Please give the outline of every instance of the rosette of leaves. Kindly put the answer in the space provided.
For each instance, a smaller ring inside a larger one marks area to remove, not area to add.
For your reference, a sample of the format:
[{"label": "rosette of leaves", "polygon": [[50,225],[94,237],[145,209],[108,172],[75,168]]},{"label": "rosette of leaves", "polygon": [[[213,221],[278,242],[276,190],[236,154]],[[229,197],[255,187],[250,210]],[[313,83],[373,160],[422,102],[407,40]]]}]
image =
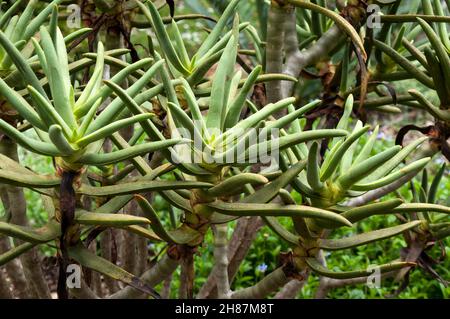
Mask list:
[{"label": "rosette of leaves", "polygon": [[[22,88],[24,84],[23,79],[19,73],[18,68],[15,64],[15,57],[9,53],[12,48],[20,52],[32,68],[40,66],[36,62],[37,57],[34,55],[30,45],[30,40],[38,31],[41,25],[46,23],[49,15],[56,14],[56,7],[62,0],[56,0],[47,5],[36,15],[35,14],[38,4],[37,0],[30,1],[26,4],[21,0],[16,2],[0,14],[0,75],[9,85],[18,88]],[[0,98],[1,104],[1,117],[11,123],[15,123],[18,118],[17,112],[9,104],[3,97]],[[69,43],[89,30],[88,28],[83,28],[65,37],[65,42]],[[25,6],[24,10],[21,9]]]},{"label": "rosette of leaves", "polygon": [[[168,62],[171,71],[176,77],[183,76],[190,85],[194,86],[201,83],[212,66],[218,62],[222,55],[228,42],[233,35],[233,30],[226,31],[227,24],[230,19],[235,13],[240,0],[233,0],[227,6],[214,27],[203,42],[194,55],[190,58],[176,21],[172,19],[169,28],[165,29],[164,22],[154,4],[150,1],[145,2],[146,5],[139,1],[136,1],[142,12],[151,24],[158,40],[163,56]],[[239,24],[237,27],[239,31],[244,31],[255,44],[257,60],[262,63],[261,40],[256,31],[247,21]],[[276,75],[271,75],[272,79],[277,78],[292,81],[296,80],[290,77],[280,74]],[[261,81],[270,76],[266,75],[257,79]],[[250,53],[246,51],[242,53]]]},{"label": "rosette of leaves", "polygon": [[[63,273],[69,258],[73,258],[85,266],[155,295],[151,289],[130,274],[112,264],[89,253],[80,243],[81,225],[93,225],[103,227],[122,227],[146,225],[151,221],[146,218],[115,214],[122,206],[110,206],[101,213],[95,213],[76,210],[79,205],[80,195],[95,195],[100,192],[95,188],[82,183],[82,175],[89,166],[103,167],[107,165],[131,159],[139,155],[163,149],[178,143],[180,139],[173,139],[133,145],[126,149],[105,153],[100,152],[104,138],[112,135],[123,128],[151,118],[153,114],[144,114],[128,118],[128,113],[123,114],[123,101],[119,98],[114,99],[97,115],[99,107],[112,93],[108,86],[102,85],[104,61],[103,45],[99,42],[96,63],[91,79],[80,92],[71,83],[64,38],[56,24],[56,19],[52,19],[51,28],[41,27],[40,32],[41,39],[40,43],[33,38],[33,44],[45,77],[39,80],[37,75],[28,67],[21,69],[23,76],[28,82],[27,90],[29,95],[26,99],[0,79],[0,92],[4,97],[37,134],[36,139],[0,119],[0,129],[10,138],[33,153],[54,157],[57,168],[57,176],[42,176],[30,171],[3,155],[1,160],[0,179],[2,183],[30,188],[53,198],[54,215],[50,216],[48,224],[41,229],[30,229],[2,222],[0,228],[2,234],[21,239],[26,243],[1,256],[3,263],[38,244],[44,244],[56,239],[63,262],[60,266]],[[163,62],[159,61],[149,68],[140,79],[128,88],[127,94],[134,97],[145,87]],[[127,188],[124,184],[120,188],[123,193],[133,193],[136,189],[175,188],[173,184],[155,183],[150,179],[137,181]],[[151,59],[146,59],[124,69],[111,79],[111,83],[121,83],[131,72],[151,63]],[[19,52],[9,47],[16,60],[16,65],[24,66],[28,65]],[[159,238],[142,227],[134,231],[155,239]],[[142,92],[147,97],[152,97],[154,90]],[[189,187],[189,183],[182,183],[184,188]],[[60,281],[63,288],[65,280]],[[57,291],[64,294],[64,289]]]},{"label": "rosette of leaves", "polygon": [[[182,174],[178,174],[178,179],[208,184],[210,186],[188,192],[185,190],[163,191],[162,195],[173,205],[185,211],[183,229],[189,228],[200,234],[189,241],[185,238],[178,240],[162,227],[157,215],[145,199],[137,197],[139,203],[152,221],[153,230],[161,237],[172,243],[197,246],[211,223],[222,223],[240,216],[285,214],[283,207],[266,204],[272,198],[265,196],[254,196],[249,202],[244,198],[238,209],[229,201],[238,195],[248,193],[252,185],[266,185],[270,181],[263,175],[246,171],[259,160],[252,155],[260,148],[267,149],[270,156],[271,144],[277,145],[276,151],[280,151],[298,143],[325,138],[344,136],[348,133],[343,130],[318,130],[285,135],[271,138],[271,129],[280,129],[316,106],[319,102],[313,102],[278,120],[274,120],[264,127],[262,135],[268,137],[254,145],[249,145],[252,130],[262,128],[265,122],[274,113],[294,103],[296,98],[290,98],[265,106],[244,120],[240,120],[242,112],[247,105],[253,107],[247,98],[261,71],[261,66],[256,67],[244,81],[240,81],[241,71],[235,72],[236,59],[238,47],[239,24],[236,18],[233,31],[219,60],[216,73],[209,89],[208,106],[207,110],[203,111],[191,86],[184,77],[171,82],[168,68],[161,68],[161,76],[168,100],[160,99],[161,103],[167,112],[169,129],[172,137],[176,138],[189,137],[193,142],[163,151],[168,160],[176,163]],[[299,215],[306,215],[312,218],[331,219],[341,223],[347,222],[325,210],[317,210],[299,205],[291,208],[288,214]],[[127,104],[130,110],[136,115],[144,111],[122,88],[112,83],[106,82]],[[152,139],[164,139],[162,135],[153,125],[143,124],[143,128]],[[277,191],[290,181],[284,180],[277,186]],[[182,152],[189,155],[187,159],[182,157]],[[160,59],[159,54],[155,53],[156,60]],[[251,203],[259,203],[254,208]],[[189,133],[186,137],[182,132]],[[303,168],[298,165],[297,170]]]},{"label": "rosette of leaves", "polygon": [[[60,158],[59,164],[65,169],[77,171],[84,165],[94,165],[101,166],[117,162],[158,149],[173,145],[178,142],[174,140],[154,143],[132,147],[125,151],[114,152],[107,154],[99,154],[99,150],[102,140],[123,128],[143,120],[150,119],[153,115],[147,114],[126,118],[121,113],[123,104],[120,99],[113,100],[97,117],[97,112],[101,103],[110,96],[111,92],[107,86],[102,86],[102,81],[104,62],[104,54],[103,45],[99,42],[98,56],[93,75],[76,100],[75,90],[71,83],[66,50],[61,32],[56,27],[50,31],[41,26],[41,42],[33,41],[46,81],[51,93],[51,99],[48,95],[35,74],[25,74],[29,83],[27,90],[32,99],[32,105],[18,93],[1,80],[0,85],[1,92],[8,101],[19,113],[37,132],[40,140],[34,140],[0,120],[1,128],[8,136],[24,147],[35,153]],[[134,96],[143,88],[162,64],[158,63],[151,66],[142,78],[131,86],[128,91]],[[125,78],[130,71],[125,69],[125,73],[118,74],[111,82],[119,82]],[[134,65],[135,69],[152,61],[147,60]]]},{"label": "rosette of leaves", "polygon": [[[299,165],[303,157],[307,156],[307,169],[290,182],[293,188],[302,195],[302,200],[305,204],[335,212],[354,224],[375,215],[396,214],[400,213],[411,214],[418,212],[433,212],[439,214],[450,214],[448,207],[428,203],[404,204],[402,200],[396,199],[349,208],[341,203],[350,197],[359,196],[365,192],[390,184],[405,174],[412,172],[419,172],[429,162],[430,158],[421,159],[399,168],[404,159],[428,138],[419,139],[402,149],[400,146],[395,146],[372,156],[372,150],[376,141],[378,127],[362,146],[359,142],[362,136],[370,129],[358,121],[347,136],[332,139],[321,163],[319,161],[319,145],[314,142],[309,149],[304,145],[293,146],[287,150],[281,160],[283,170],[287,172],[292,169],[291,164]],[[322,276],[339,279],[357,278],[370,275],[370,270],[361,270],[341,272],[334,272],[321,265],[318,254],[321,249],[331,251],[347,249],[386,239],[401,234],[407,230],[422,227],[423,221],[415,220],[400,225],[338,239],[326,239],[332,230],[342,227],[338,223],[296,216],[292,217],[295,233],[288,231],[274,217],[264,217],[266,222],[274,232],[293,246],[292,257],[299,272],[310,270]],[[353,105],[353,100],[351,95],[347,100],[344,114],[337,127],[348,130],[349,118]],[[407,262],[395,262],[380,266],[381,272],[388,272],[413,265]],[[296,203],[288,192],[281,190],[280,195],[286,203]]]}]

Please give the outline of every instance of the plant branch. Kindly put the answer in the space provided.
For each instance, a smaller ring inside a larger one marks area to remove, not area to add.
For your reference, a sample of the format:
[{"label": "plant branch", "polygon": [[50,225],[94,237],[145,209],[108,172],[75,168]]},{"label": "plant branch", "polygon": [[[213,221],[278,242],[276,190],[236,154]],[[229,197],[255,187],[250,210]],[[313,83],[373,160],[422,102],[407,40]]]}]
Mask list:
[{"label": "plant branch", "polygon": [[[171,275],[179,265],[178,261],[173,259],[169,256],[166,253],[153,267],[145,272],[140,278],[142,281],[146,282],[149,286],[153,287],[160,283]],[[142,292],[131,287],[127,286],[121,290],[109,296],[110,299],[135,299],[140,298],[143,296]]]},{"label": "plant branch", "polygon": [[228,276],[228,249],[227,234],[228,228],[227,224],[222,224],[214,226],[214,251],[215,265],[212,271],[215,275],[217,284],[218,298],[225,299],[229,298],[230,292],[230,286]]},{"label": "plant branch", "polygon": [[265,298],[285,285],[289,280],[284,271],[282,266],[280,267],[265,277],[259,282],[253,286],[232,293],[231,298],[234,299],[261,299]]},{"label": "plant branch", "polygon": [[296,279],[293,279],[286,284],[274,297],[274,299],[295,299],[298,293],[306,283],[306,277],[304,280],[300,281]]},{"label": "plant branch", "polygon": [[[268,17],[267,34],[266,57],[266,73],[283,73],[283,53],[285,26],[287,15],[285,10],[272,2],[272,3],[269,9]],[[270,103],[276,102],[282,99],[282,85],[281,81],[271,81],[266,84],[266,89],[268,101]]]}]

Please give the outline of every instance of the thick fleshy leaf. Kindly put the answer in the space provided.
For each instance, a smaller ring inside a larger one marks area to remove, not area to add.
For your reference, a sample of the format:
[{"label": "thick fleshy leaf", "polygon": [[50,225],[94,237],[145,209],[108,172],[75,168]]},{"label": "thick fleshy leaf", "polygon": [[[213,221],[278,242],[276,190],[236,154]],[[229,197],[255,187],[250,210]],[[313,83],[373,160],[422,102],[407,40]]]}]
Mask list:
[{"label": "thick fleshy leaf", "polygon": [[430,203],[434,203],[439,186],[443,176],[446,169],[446,163],[444,163],[434,177],[428,193],[427,202]]},{"label": "thick fleshy leaf", "polygon": [[181,181],[142,181],[138,180],[134,182],[124,183],[110,186],[98,187],[83,185],[78,189],[76,191],[77,193],[91,196],[114,196],[130,194],[135,194],[152,191],[157,191],[179,189],[201,189],[210,188],[213,184],[201,182]]},{"label": "thick fleshy leaf", "polygon": [[[153,59],[149,58],[145,58],[141,60],[130,65],[130,64],[123,66],[123,68],[108,81],[113,82],[111,83],[119,84],[126,79],[129,75],[141,70],[144,67],[152,63]],[[100,98],[102,100],[106,99],[113,91],[109,86],[105,85],[100,88],[96,94],[90,97],[88,101],[74,110],[74,114],[79,118],[86,114],[94,103]],[[105,63],[108,62],[108,58],[109,57],[105,56]],[[105,55],[107,55],[109,51],[105,51]]]},{"label": "thick fleshy leaf", "polygon": [[311,146],[311,147],[309,151],[308,158],[307,177],[308,183],[315,192],[319,192],[323,187],[323,183],[320,180],[320,175],[319,177],[320,172],[319,161],[319,146],[317,142],[314,142]]},{"label": "thick fleshy leaf", "polygon": [[151,227],[154,232],[162,239],[167,242],[172,243],[176,243],[175,239],[171,237],[168,231],[166,231],[153,207],[150,204],[145,198],[139,195],[135,195],[135,199],[141,208],[144,214],[151,222]]},{"label": "thick fleshy leaf", "polygon": [[367,191],[383,187],[392,183],[404,176],[412,172],[420,172],[429,162],[432,158],[424,158],[414,162],[384,177],[369,183],[360,184],[356,184],[351,187],[352,190],[357,191]]},{"label": "thick fleshy leaf", "polygon": [[288,216],[295,216],[326,220],[330,220],[348,226],[352,225],[348,220],[338,214],[321,209],[307,206],[297,205],[287,205],[271,204],[237,203],[228,203],[220,201],[216,201],[212,203],[205,204],[203,205],[223,214],[235,216],[271,216],[275,217]]},{"label": "thick fleshy leaf", "polygon": [[423,71],[419,70],[416,66],[407,59],[386,44],[375,39],[374,44],[375,46],[386,54],[412,76],[420,82],[426,86],[430,88],[434,88],[434,84],[432,79],[426,75]]},{"label": "thick fleshy leaf", "polygon": [[96,153],[89,153],[82,155],[76,162],[88,165],[107,165],[130,159],[132,158],[159,150],[165,149],[181,142],[183,140],[176,139],[164,140],[166,141],[151,142],[143,144],[136,145],[129,148],[109,153],[104,153],[100,154]]},{"label": "thick fleshy leaf", "polygon": [[226,137],[232,136],[236,134],[241,134],[241,131],[255,126],[260,122],[268,118],[272,114],[282,109],[287,107],[291,104],[295,102],[295,98],[287,98],[272,104],[272,103],[267,105],[263,108],[254,114],[253,114],[242,121],[238,122],[234,127],[227,131],[218,138],[217,139],[214,144],[217,145],[222,141],[226,140]]},{"label": "thick fleshy leaf", "polygon": [[31,188],[53,188],[59,185],[61,181],[59,177],[53,176],[49,176],[34,174],[26,174],[23,172],[18,172],[11,170],[4,169],[0,169],[0,182],[5,184]]},{"label": "thick fleshy leaf", "polygon": [[124,229],[137,235],[153,241],[162,241],[162,239],[156,235],[156,233],[151,230],[148,229],[141,226],[135,225],[129,225],[131,226],[127,226],[123,227]]},{"label": "thick fleshy leaf", "polygon": [[269,184],[258,190],[254,193],[244,198],[239,202],[246,203],[266,203],[270,201],[277,196],[279,191],[283,188],[287,186],[306,166],[306,162],[299,162],[294,165],[286,170],[283,174]]},{"label": "thick fleshy leaf", "polygon": [[338,167],[339,163],[344,155],[344,153],[348,150],[350,146],[358,140],[363,134],[367,132],[370,128],[369,126],[366,126],[348,136],[342,144],[338,146],[338,144],[335,145],[337,151],[328,153],[329,158],[327,162],[322,165],[320,175],[320,181],[323,182],[332,176]]},{"label": "thick fleshy leaf", "polygon": [[450,121],[450,111],[448,110],[443,110],[438,107],[434,106],[425,96],[418,91],[416,90],[409,90],[408,93],[417,99],[417,100],[423,108],[427,111],[434,117],[440,120],[445,121]]},{"label": "thick fleshy leaf", "polygon": [[364,161],[370,157],[373,147],[377,139],[378,134],[379,130],[379,126],[377,125],[373,131],[372,130],[371,135],[367,141],[362,149],[356,157],[352,166],[356,165]]},{"label": "thick fleshy leaf", "polygon": [[51,12],[57,5],[61,4],[64,0],[54,0],[48,5],[40,11],[38,15],[33,19],[30,21],[26,21],[27,23],[25,31],[24,29],[23,37],[24,39],[28,39],[36,33],[41,25],[45,24],[46,21],[48,17]]},{"label": "thick fleshy leaf", "polygon": [[[403,201],[399,199],[393,199],[377,203],[369,204],[362,206],[348,209],[341,214],[351,222],[355,223],[364,219],[377,215],[385,215],[392,214],[392,210],[402,204],[403,204]],[[319,221],[314,222],[320,227],[327,228],[338,228],[339,224],[327,222]]]},{"label": "thick fleshy leaf", "polygon": [[27,242],[26,242],[7,251],[1,254],[0,255],[0,267],[12,260],[16,258],[25,253],[36,246],[38,244]]},{"label": "thick fleshy leaf", "polygon": [[34,229],[30,227],[26,227],[7,223],[3,222],[0,222],[0,234],[23,240],[28,242],[35,243],[45,243],[50,241],[56,238],[60,235],[60,228],[59,224],[55,222],[51,222],[42,228]]},{"label": "thick fleshy leaf", "polygon": [[224,130],[232,127],[238,123],[242,110],[245,105],[245,101],[250,91],[255,83],[257,78],[261,72],[262,68],[261,66],[258,66],[252,70],[236,98],[232,101],[227,111],[227,112],[224,124]]},{"label": "thick fleshy leaf", "polygon": [[[436,52],[437,57],[438,56],[440,63],[444,76],[446,83],[450,82],[450,58],[448,50],[444,45],[438,35],[434,31],[432,27],[424,20],[420,18],[416,19],[418,20],[429,40],[431,45]],[[447,40],[448,43],[448,37]]]},{"label": "thick fleshy leaf", "polygon": [[450,207],[435,204],[419,203],[413,203],[409,204],[403,204],[399,206],[394,209],[393,210],[394,213],[400,213],[419,212],[434,212],[439,213],[450,214]]},{"label": "thick fleshy leaf", "polygon": [[382,152],[377,154],[347,170],[346,173],[338,178],[337,182],[342,189],[347,189],[360,180],[371,173],[377,168],[390,159],[395,155],[401,150],[401,146],[394,146]]},{"label": "thick fleshy leaf", "polygon": [[[77,127],[76,121],[72,111],[73,95],[73,89],[70,82],[67,54],[66,50],[60,30],[58,28],[56,35],[56,39],[52,39],[46,27],[41,26],[40,30],[41,38],[41,44],[45,54],[46,60],[46,69],[44,70],[49,82],[48,81],[52,94],[53,104],[56,110],[68,125],[73,129]],[[31,85],[37,89],[34,85]]]},{"label": "thick fleshy leaf", "polygon": [[209,50],[214,46],[221,35],[223,35],[223,29],[225,28],[228,21],[234,14],[236,7],[240,0],[232,0],[225,10],[221,15],[215,27],[204,42],[203,42],[195,55],[200,58],[206,55]]},{"label": "thick fleshy leaf", "polygon": [[48,133],[49,137],[53,144],[60,152],[63,156],[69,156],[74,154],[80,149],[76,146],[73,146],[68,140],[66,136],[64,135],[63,130],[59,125],[55,124],[51,126],[50,127]]},{"label": "thick fleshy leaf", "polygon": [[147,7],[139,1],[136,1],[136,3],[140,8],[143,13],[146,17],[151,23],[154,29],[160,45],[167,59],[180,73],[184,74],[188,74],[189,72],[186,67],[181,61],[179,57],[177,52],[172,44],[171,40],[166,30],[163,22],[155,6],[152,2],[147,2]]},{"label": "thick fleshy leaf", "polygon": [[110,227],[123,227],[133,225],[143,225],[150,224],[150,220],[146,218],[132,215],[120,214],[111,214],[87,212],[80,211],[76,212],[75,219],[79,224],[86,225],[90,225]]},{"label": "thick fleshy leaf", "polygon": [[[339,279],[348,279],[355,278],[364,277],[372,275],[374,271],[372,267],[365,270],[350,271],[342,272],[334,272],[323,266],[318,260],[314,258],[309,257],[305,259],[305,260],[309,267],[316,273],[322,276],[330,278]],[[393,263],[381,265],[377,268],[380,272],[380,273],[384,273],[401,269],[407,267],[413,267],[417,264],[408,262],[393,262]]]},{"label": "thick fleshy leaf", "polygon": [[220,197],[236,193],[240,189],[246,184],[265,184],[269,182],[268,179],[263,176],[258,174],[248,173],[242,173],[228,178],[219,184],[207,190],[207,193],[212,196]]},{"label": "thick fleshy leaf", "polygon": [[[124,104],[123,100],[119,96],[106,107],[89,127],[87,131],[88,134],[94,132],[108,124],[110,124],[123,110]],[[126,93],[132,98],[138,94],[149,82],[150,80],[163,65],[165,60],[161,60],[154,63],[145,73],[141,78],[127,89]],[[112,80],[110,83],[114,83]]]},{"label": "thick fleshy leaf", "polygon": [[320,130],[303,131],[305,132],[290,134],[276,139],[250,146],[246,152],[246,158],[251,161],[255,161],[254,155],[258,155],[258,150],[266,150],[270,156],[273,147],[273,151],[278,152],[295,145],[309,141],[335,137],[343,136],[347,135],[347,132],[343,130],[331,129],[318,129]]},{"label": "thick fleshy leaf", "polygon": [[48,128],[37,113],[21,95],[11,88],[0,78],[0,93],[2,96],[2,98],[9,102],[12,107],[25,119],[30,122],[33,126],[42,130],[47,130]]},{"label": "thick fleshy leaf", "polygon": [[10,19],[19,9],[22,4],[23,0],[18,0],[12,5],[4,12],[2,12],[0,19],[0,29],[3,29],[5,25]]},{"label": "thick fleshy leaf", "polygon": [[321,239],[319,242],[319,247],[326,250],[341,250],[356,247],[378,241],[386,239],[397,235],[402,233],[407,230],[414,228],[420,225],[423,221],[414,221],[409,223],[401,225],[377,230],[344,238],[336,239]]},{"label": "thick fleshy leaf", "polygon": [[263,220],[268,227],[284,240],[295,247],[299,245],[300,243],[300,238],[286,229],[280,224],[276,218],[277,217],[266,216],[261,218],[263,219]]},{"label": "thick fleshy leaf", "polygon": [[428,139],[427,137],[423,137],[415,140],[406,146],[399,152],[383,165],[377,169],[363,181],[370,181],[377,180],[383,177],[390,172],[405,160],[407,156],[413,152],[418,146]]},{"label": "thick fleshy leaf", "polygon": [[27,88],[34,101],[37,108],[41,117],[46,123],[47,126],[49,127],[54,124],[58,125],[63,129],[65,136],[69,138],[72,136],[72,132],[70,128],[56,111],[49,101],[36,90],[32,86],[28,86]]},{"label": "thick fleshy leaf", "polygon": [[91,96],[97,92],[101,84],[102,79],[104,70],[104,59],[105,61],[104,52],[104,47],[102,42],[100,41],[98,44],[97,54],[97,58],[95,67],[91,77],[89,81],[83,90],[80,97],[77,100],[74,106],[74,110],[78,108],[84,104],[89,100]]},{"label": "thick fleshy leaf", "polygon": [[68,248],[68,252],[69,256],[78,262],[83,266],[98,272],[111,278],[122,282],[140,291],[150,295],[155,298],[159,299],[160,297],[158,293],[154,289],[137,277],[115,265],[109,261],[94,254],[80,244]]},{"label": "thick fleshy leaf", "polygon": [[7,53],[9,58],[13,61],[17,68],[20,72],[27,83],[32,86],[40,93],[44,96],[47,96],[45,92],[40,84],[38,79],[26,60],[21,53],[11,41],[7,37],[1,30],[0,33],[0,43],[3,47]]},{"label": "thick fleshy leaf", "polygon": [[230,86],[229,85],[234,73],[238,46],[238,31],[237,27],[238,23],[236,20],[235,22],[232,35],[219,61],[217,69],[212,83],[210,104],[206,119],[206,125],[209,130],[213,130],[222,129],[225,119],[226,113],[228,106],[228,99]]},{"label": "thick fleshy leaf", "polygon": [[118,131],[124,128],[139,122],[150,119],[150,118],[154,117],[154,114],[147,113],[149,114],[143,114],[116,121],[107,125],[92,133],[83,137],[76,142],[80,147],[84,147],[89,144],[98,140],[105,138],[109,136],[113,133]]}]

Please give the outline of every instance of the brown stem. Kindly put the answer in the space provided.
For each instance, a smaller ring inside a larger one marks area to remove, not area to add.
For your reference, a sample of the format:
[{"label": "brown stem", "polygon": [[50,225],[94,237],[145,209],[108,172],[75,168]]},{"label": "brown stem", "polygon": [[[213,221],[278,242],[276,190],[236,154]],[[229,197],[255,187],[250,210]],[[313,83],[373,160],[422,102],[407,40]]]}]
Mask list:
[{"label": "brown stem", "polygon": [[60,200],[59,204],[60,212],[61,233],[60,242],[59,272],[57,291],[59,299],[68,299],[68,292],[66,284],[67,275],[66,270],[69,263],[69,258],[67,250],[68,245],[70,245],[71,238],[69,236],[69,230],[74,224],[74,220],[76,204],[76,197],[73,185],[74,180],[78,173],[72,171],[62,170],[61,177],[60,194],[59,192]]},{"label": "brown stem", "polygon": [[193,299],[193,289],[194,275],[195,277],[194,270],[195,272],[194,265],[194,256],[193,252],[187,252],[182,256],[181,267],[180,283],[179,294],[179,299]]}]

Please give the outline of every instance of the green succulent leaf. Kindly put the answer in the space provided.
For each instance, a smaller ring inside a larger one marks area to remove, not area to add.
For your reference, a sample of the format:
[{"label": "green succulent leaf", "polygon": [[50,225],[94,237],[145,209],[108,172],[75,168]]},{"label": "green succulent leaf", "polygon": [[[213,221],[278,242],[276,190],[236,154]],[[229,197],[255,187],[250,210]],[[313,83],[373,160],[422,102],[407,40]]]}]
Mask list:
[{"label": "green succulent leaf", "polygon": [[38,244],[34,243],[27,242],[22,244],[21,244],[1,254],[0,255],[0,266],[2,266],[11,261],[30,250],[36,246]]},{"label": "green succulent leaf", "polygon": [[38,79],[28,63],[21,53],[2,31],[0,31],[0,45],[4,48],[7,53],[9,58],[13,61],[16,66],[18,70],[22,75],[26,82],[35,88],[41,94],[46,97],[46,93],[45,92],[40,84]]},{"label": "green succulent leaf", "polygon": [[151,226],[157,235],[167,242],[171,243],[182,244],[188,244],[192,242],[197,242],[202,236],[200,233],[189,227],[183,226],[179,229],[171,231],[166,231],[164,227],[161,223],[157,214],[153,208],[147,200],[143,196],[136,195],[135,198],[145,215],[151,222]]},{"label": "green succulent leaf", "polygon": [[[316,273],[322,276],[330,278],[339,279],[347,279],[363,277],[369,276],[373,274],[373,270],[372,269],[352,271],[340,272],[334,272],[325,267],[315,258],[308,257],[305,260],[309,267]],[[380,273],[384,273],[397,270],[408,267],[413,267],[417,264],[409,262],[394,262],[392,263],[378,266]]]},{"label": "green succulent leaf", "polygon": [[314,142],[311,146],[308,156],[308,160],[307,177],[308,183],[315,192],[319,192],[323,188],[323,184],[320,180],[320,175],[319,177],[320,172],[319,161],[318,155],[319,157],[319,146],[317,142]]},{"label": "green succulent leaf", "polygon": [[401,225],[377,230],[344,238],[338,239],[321,239],[319,242],[319,247],[326,250],[340,250],[347,249],[360,246],[379,241],[395,236],[420,225],[423,221],[414,221],[409,223]]},{"label": "green succulent leaf", "polygon": [[[392,210],[397,207],[404,203],[399,199],[392,199],[382,202],[369,204],[358,207],[351,208],[344,211],[342,214],[346,219],[353,223],[355,223],[372,216],[379,215],[383,215],[392,214]],[[315,221],[319,226],[325,228],[335,228],[339,227],[339,224],[320,221]]]},{"label": "green succulent leaf", "polygon": [[[428,38],[438,57],[442,67],[446,83],[450,83],[450,57],[448,52],[438,35],[434,31],[432,27],[424,20],[420,18],[418,18],[419,23],[422,27]],[[448,42],[448,37],[447,40]]]},{"label": "green succulent leaf", "polygon": [[202,57],[208,54],[209,51],[213,51],[212,49],[217,43],[219,38],[223,33],[223,29],[225,28],[228,21],[234,14],[237,5],[239,4],[240,0],[232,0],[223,13],[217,23],[215,27],[206,39],[202,44],[198,50],[196,54],[197,57]]},{"label": "green succulent leaf", "polygon": [[63,130],[60,125],[55,124],[50,126],[48,133],[50,139],[63,156],[69,156],[74,154],[79,150],[78,147],[76,147],[72,146],[65,135],[64,136]]},{"label": "green succulent leaf", "polygon": [[79,245],[70,247],[68,250],[69,256],[75,260],[83,266],[98,272],[113,279],[118,280],[140,291],[148,294],[155,298],[160,298],[159,294],[154,289],[137,277],[115,265],[109,261],[94,254],[80,244]]},{"label": "green succulent leaf", "polygon": [[233,30],[233,34],[230,39],[219,62],[212,84],[210,105],[208,113],[206,117],[206,125],[208,129],[221,129],[224,123],[227,109],[229,92],[229,84],[233,76],[235,70],[235,66],[238,47],[238,34],[237,23],[235,20],[235,26]]},{"label": "green succulent leaf", "polygon": [[190,73],[189,72],[186,67],[181,61],[170,39],[160,15],[159,15],[158,11],[153,3],[148,1],[146,2],[147,8],[143,3],[139,1],[135,1],[140,8],[143,13],[151,23],[154,29],[158,39],[159,44],[162,48],[162,50],[170,63],[181,73],[186,75]]},{"label": "green succulent leaf", "polygon": [[347,189],[363,178],[368,175],[372,172],[377,168],[381,166],[395,155],[401,150],[401,146],[394,146],[354,166],[350,169],[343,175],[338,178],[337,182],[342,189]]},{"label": "green succulent leaf", "polygon": [[341,216],[335,213],[321,209],[307,206],[297,205],[287,205],[285,206],[277,204],[266,204],[244,203],[228,203],[220,201],[215,201],[215,202],[203,205],[224,214],[235,216],[270,216],[274,217],[289,216],[295,216],[334,221],[346,226],[351,226],[352,224],[347,220]]},{"label": "green succulent leaf", "polygon": [[9,137],[20,145],[29,150],[35,153],[48,156],[60,156],[61,154],[59,150],[52,144],[34,139],[27,136],[0,118],[0,129]]},{"label": "green succulent leaf", "polygon": [[228,178],[219,184],[207,190],[207,193],[212,196],[219,197],[229,195],[235,193],[238,189],[242,188],[246,184],[250,184],[255,185],[265,184],[269,182],[267,178],[263,176],[258,174],[248,173],[242,173]]},{"label": "green succulent leaf", "polygon": [[26,227],[7,223],[3,222],[0,222],[0,233],[6,236],[10,236],[14,238],[20,239],[35,244],[48,242],[58,237],[60,233],[60,228],[58,223],[52,222],[47,225],[43,227],[38,229],[34,229],[30,227]]},{"label": "green succulent leaf", "polygon": [[433,212],[446,214],[450,214],[450,207],[445,206],[441,205],[424,203],[414,203],[408,204],[406,203],[399,206],[394,209],[393,210],[394,213],[401,213],[422,212]]},{"label": "green succulent leaf", "polygon": [[45,124],[41,119],[38,114],[21,95],[8,86],[0,77],[0,93],[5,100],[9,102],[14,109],[25,119],[30,122],[33,126],[39,129],[46,131],[48,128]]},{"label": "green succulent leaf", "polygon": [[154,117],[154,114],[147,113],[149,114],[142,114],[131,117],[124,119],[115,121],[96,131],[88,135],[84,136],[75,142],[81,147],[84,147],[93,142],[103,139],[124,128],[134,124],[145,120],[149,120],[150,118]]},{"label": "green succulent leaf", "polygon": [[426,86],[430,88],[434,88],[434,84],[432,79],[426,75],[423,71],[419,70],[416,66],[407,59],[401,55],[396,51],[386,44],[382,42],[375,39],[374,44],[375,46],[386,54],[412,76],[420,82]]},{"label": "green succulent leaf", "polygon": [[96,153],[88,153],[81,156],[76,160],[76,162],[88,165],[95,165],[99,166],[112,164],[136,157],[141,155],[168,148],[183,141],[179,139],[164,140],[166,141],[151,142],[143,144],[136,145],[126,149],[110,152],[112,153],[104,153],[100,154]]},{"label": "green succulent leaf", "polygon": [[92,196],[114,196],[131,194],[135,194],[152,191],[156,191],[180,189],[201,189],[210,188],[213,184],[201,182],[181,181],[142,181],[138,180],[138,181],[109,186],[97,187],[82,185],[77,191],[77,193]]},{"label": "green succulent leaf", "polygon": [[335,151],[328,154],[329,160],[322,165],[320,175],[320,181],[323,182],[331,177],[336,170],[341,160],[345,153],[350,147],[354,143],[365,133],[371,128],[368,126],[366,126],[354,132],[345,139],[340,145],[338,144],[335,145]]},{"label": "green succulent leaf", "polygon": [[262,68],[261,66],[258,66],[252,70],[245,82],[243,86],[234,100],[230,104],[228,108],[224,124],[224,128],[226,129],[230,128],[234,126],[238,123],[242,110],[245,105],[245,101],[249,93],[256,81],[258,77],[261,72]]},{"label": "green succulent leaf", "polygon": [[75,213],[75,219],[79,224],[86,225],[91,225],[109,227],[122,227],[134,225],[143,225],[150,224],[150,220],[146,218],[132,215],[120,214],[115,214],[97,213],[80,211]]}]

